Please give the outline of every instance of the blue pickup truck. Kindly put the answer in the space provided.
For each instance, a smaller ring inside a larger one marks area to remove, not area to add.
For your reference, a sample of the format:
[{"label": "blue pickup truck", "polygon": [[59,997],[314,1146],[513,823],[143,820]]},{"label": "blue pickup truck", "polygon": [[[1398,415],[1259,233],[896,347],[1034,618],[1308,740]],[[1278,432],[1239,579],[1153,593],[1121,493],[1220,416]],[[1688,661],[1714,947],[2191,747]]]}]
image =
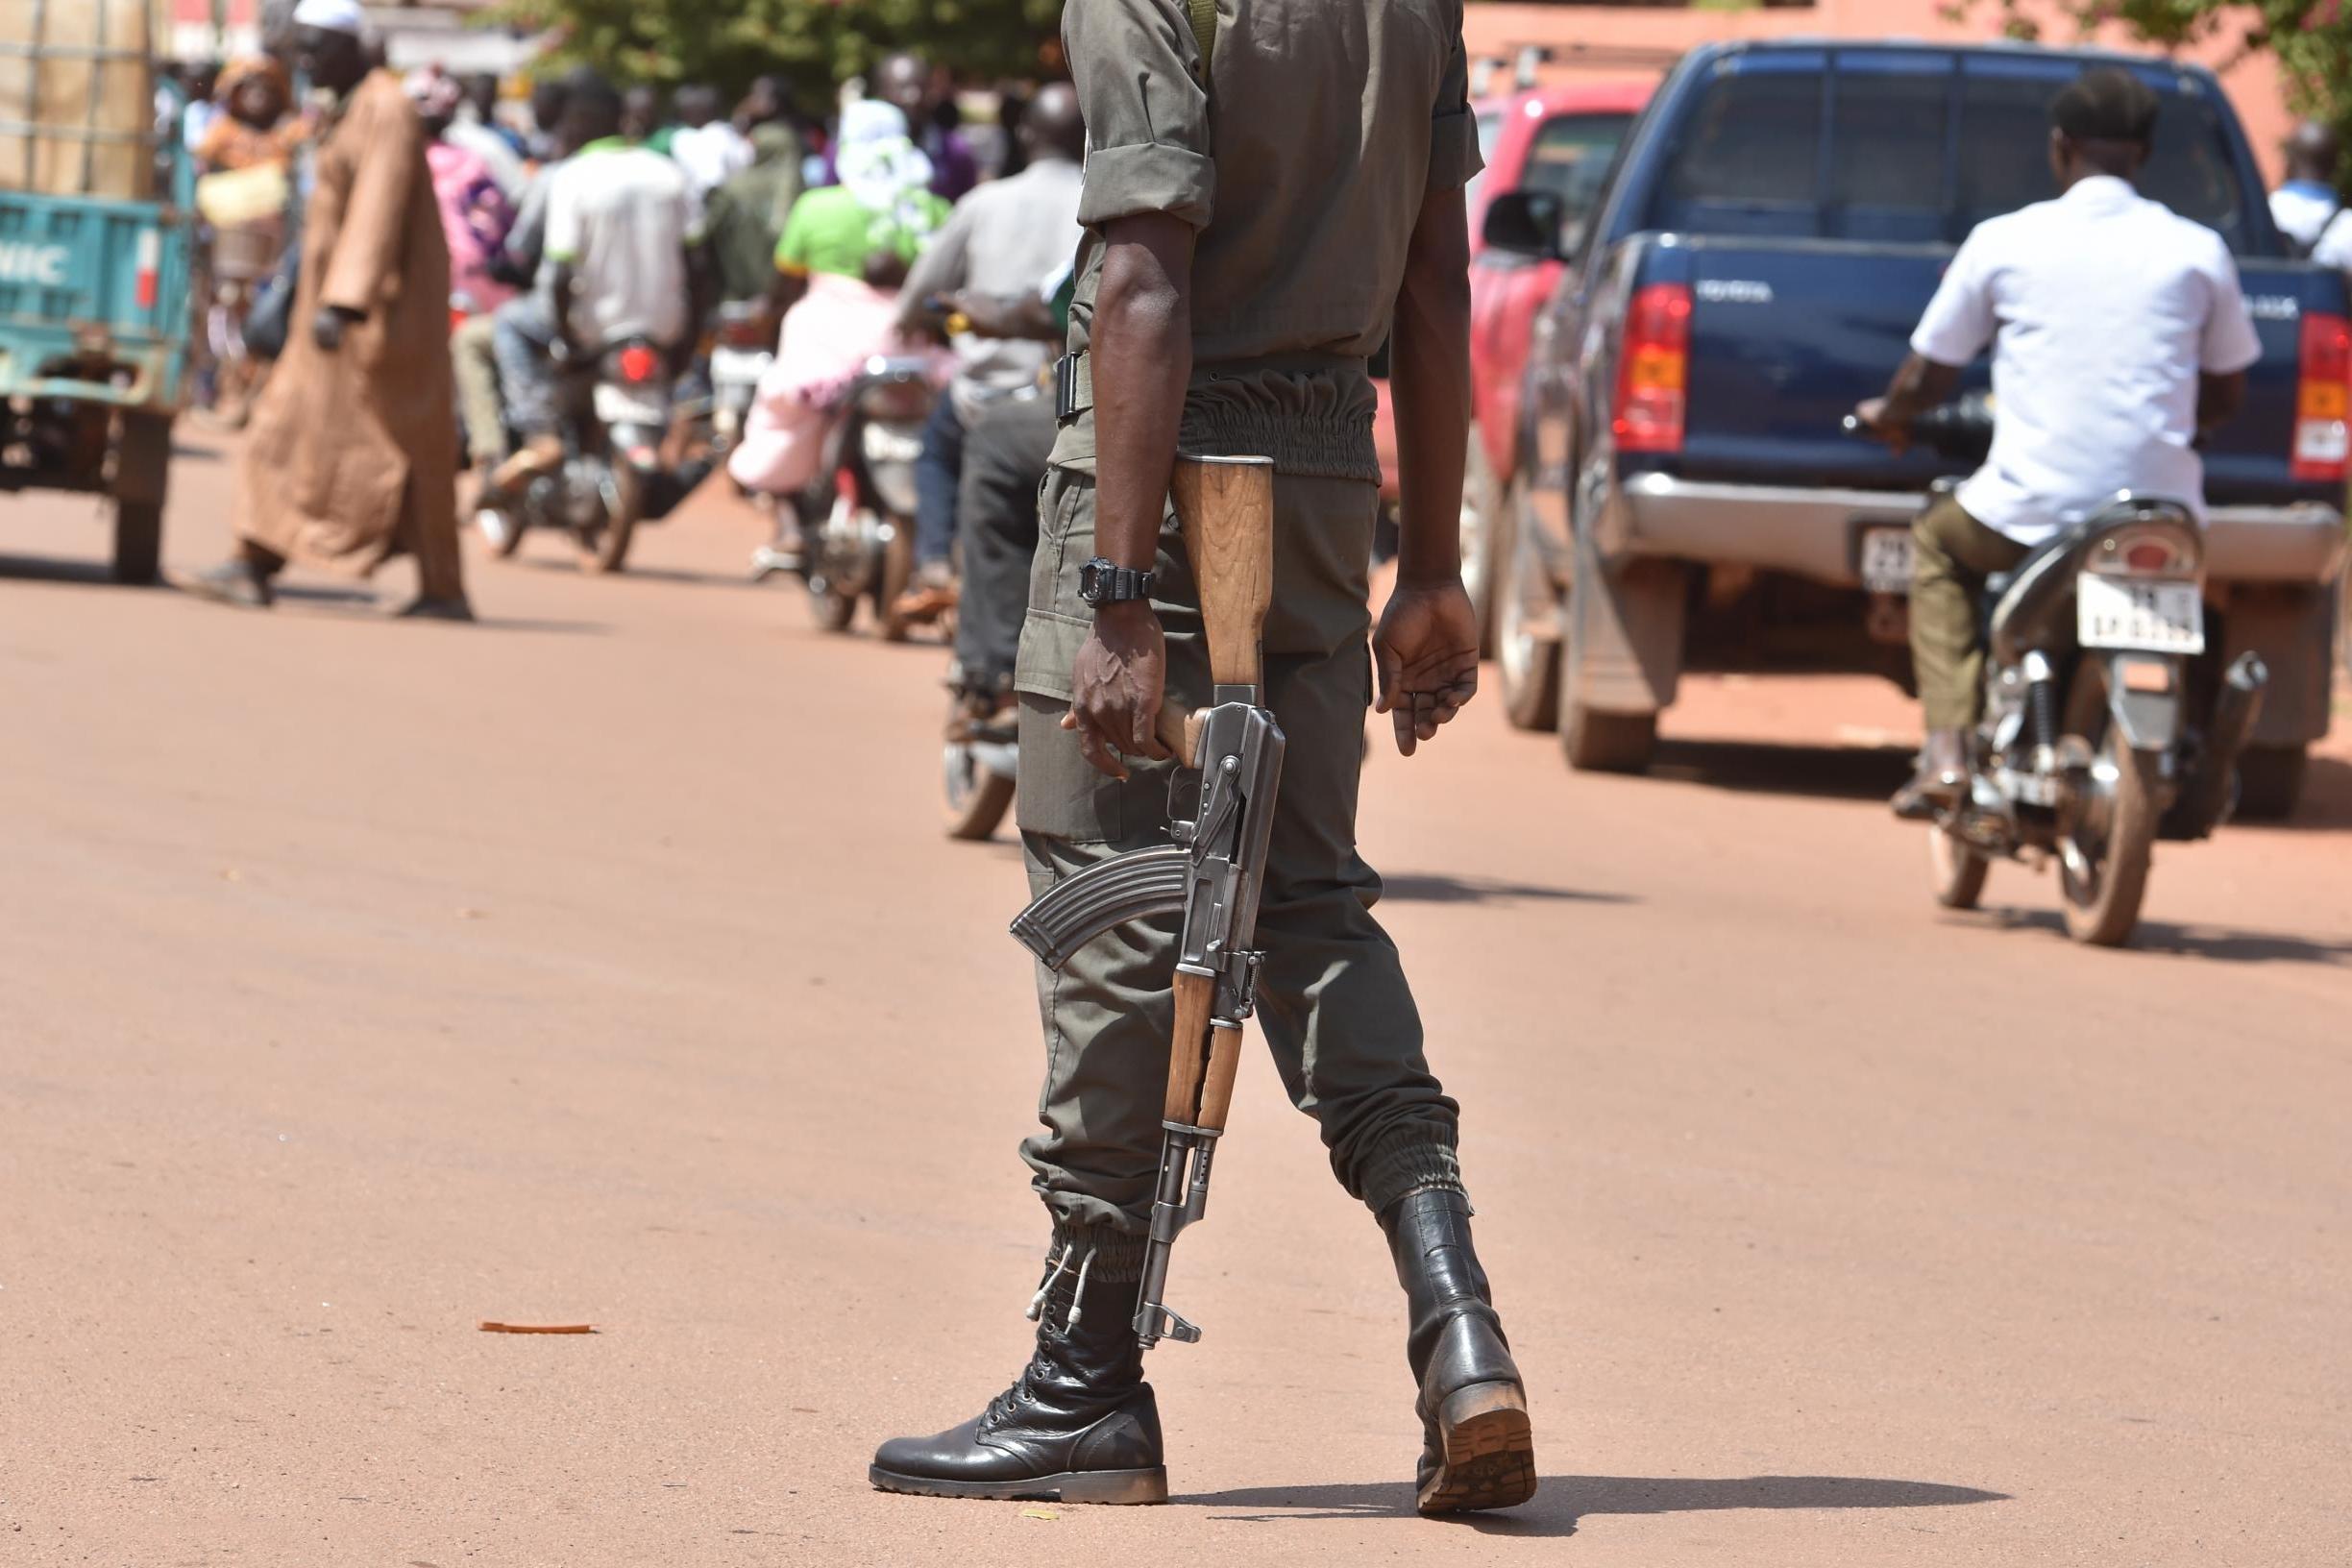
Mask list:
[{"label": "blue pickup truck", "polygon": [[[71,117],[0,127],[12,141],[0,147],[0,491],[43,488],[99,493],[112,502],[111,575],[117,582],[150,583],[158,578],[172,425],[184,399],[191,299],[192,180],[180,138],[141,119],[131,127],[99,113],[112,102],[95,90],[70,96]],[[56,60],[87,75],[101,67],[152,82],[150,51],[76,42],[35,41],[11,45],[9,65],[38,81],[42,65]],[[35,104],[54,106],[59,94],[33,93]],[[134,101],[153,103],[150,85]]]},{"label": "blue pickup truck", "polygon": [[1961,466],[1919,449],[1901,457],[1840,433],[1841,416],[1883,388],[1957,244],[1978,221],[2053,195],[2046,159],[2048,99],[2090,62],[2125,64],[2165,99],[2144,193],[2218,231],[2233,251],[2265,347],[2240,415],[2213,437],[2206,456],[2210,592],[2227,657],[2255,649],[2273,671],[2271,692],[2242,772],[2249,814],[2291,810],[2309,744],[2327,733],[2334,598],[2344,552],[2347,300],[2343,277],[2288,258],[2241,127],[2210,72],[2146,58],[2029,48],[1792,42],[1706,46],[1681,60],[1629,135],[1588,231],[1560,236],[1536,197],[1498,198],[1487,212],[1487,245],[1573,252],[1562,284],[1536,322],[1519,434],[1524,470],[1499,588],[1497,652],[1507,710],[1523,728],[1558,728],[1572,766],[1630,771],[1646,766],[1683,669],[1875,671],[1907,684],[1908,522],[1933,481]]}]

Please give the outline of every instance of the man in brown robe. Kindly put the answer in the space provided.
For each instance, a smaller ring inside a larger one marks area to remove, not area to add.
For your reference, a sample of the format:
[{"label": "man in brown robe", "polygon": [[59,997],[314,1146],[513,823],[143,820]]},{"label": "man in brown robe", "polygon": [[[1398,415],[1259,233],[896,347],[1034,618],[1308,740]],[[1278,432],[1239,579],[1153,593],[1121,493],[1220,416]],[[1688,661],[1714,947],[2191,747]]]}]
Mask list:
[{"label": "man in brown robe", "polygon": [[237,551],[229,561],[184,585],[221,602],[258,608],[272,603],[272,578],[292,558],[367,574],[392,554],[413,553],[419,567],[420,595],[401,615],[471,621],[462,578],[454,500],[457,440],[447,312],[450,284],[448,251],[426,161],[423,129],[395,74],[371,69],[359,36],[358,9],[348,0],[306,0],[296,12],[302,67],[313,84],[334,93],[338,102],[316,153],[290,338],[256,410],[242,460]]}]

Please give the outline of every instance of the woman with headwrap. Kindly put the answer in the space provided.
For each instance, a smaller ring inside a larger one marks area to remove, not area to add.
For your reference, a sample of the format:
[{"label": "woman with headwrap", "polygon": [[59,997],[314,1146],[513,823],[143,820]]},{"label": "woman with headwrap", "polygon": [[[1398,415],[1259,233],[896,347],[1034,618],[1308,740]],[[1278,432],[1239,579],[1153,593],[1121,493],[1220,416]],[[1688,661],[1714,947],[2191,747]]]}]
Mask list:
[{"label": "woman with headwrap", "polygon": [[208,171],[236,171],[271,163],[287,165],[307,130],[301,118],[291,113],[292,94],[285,69],[275,60],[259,55],[241,58],[223,69],[214,93],[224,111],[208,129],[196,148],[198,159]]},{"label": "woman with headwrap", "polygon": [[463,89],[456,80],[435,67],[411,72],[403,84],[427,135],[426,158],[450,253],[453,307],[470,315],[493,310],[514,292],[492,276],[490,267],[515,217],[492,168],[479,153],[450,140],[446,135],[463,104]]},{"label": "woman with headwrap", "polygon": [[848,105],[842,116],[835,161],[841,184],[807,191],[794,204],[775,252],[779,306],[796,298],[812,275],[826,274],[854,279],[866,277],[870,256],[887,252],[909,263],[946,220],[951,205],[929,190],[933,170],[929,159],[909,137],[906,119],[898,109],[878,100],[862,100]]},{"label": "woman with headwrap", "polygon": [[198,396],[224,425],[241,425],[260,372],[245,342],[245,325],[265,280],[278,268],[284,246],[293,159],[309,128],[292,110],[290,80],[283,66],[266,55],[241,58],[221,71],[214,92],[222,110],[195,146],[203,173],[197,182],[197,207],[210,225],[204,282],[197,294],[207,304]]}]

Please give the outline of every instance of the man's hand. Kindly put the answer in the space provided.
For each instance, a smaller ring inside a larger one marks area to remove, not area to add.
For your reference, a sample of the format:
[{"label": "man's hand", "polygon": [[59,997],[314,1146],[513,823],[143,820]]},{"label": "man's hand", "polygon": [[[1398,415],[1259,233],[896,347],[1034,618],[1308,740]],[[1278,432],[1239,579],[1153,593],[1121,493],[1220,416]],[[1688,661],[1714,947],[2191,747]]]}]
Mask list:
[{"label": "man's hand", "polygon": [[1856,422],[1899,456],[1910,445],[1908,429],[1903,422],[1890,421],[1888,417],[1888,400],[1884,397],[1868,399],[1856,404],[1853,413]]},{"label": "man's hand", "polygon": [[338,306],[322,306],[313,317],[312,331],[314,343],[321,351],[331,354],[339,350],[350,325],[364,318],[362,313]]},{"label": "man's hand", "polygon": [[1375,711],[1391,713],[1399,753],[1409,756],[1470,700],[1478,687],[1479,637],[1472,605],[1458,576],[1428,584],[1399,584],[1389,599],[1372,642],[1380,689]]},{"label": "man's hand", "polygon": [[1129,777],[1125,759],[1164,760],[1172,755],[1157,737],[1158,717],[1164,697],[1165,654],[1164,630],[1149,603],[1138,600],[1106,605],[1097,612],[1093,632],[1080,649],[1072,670],[1073,705],[1061,725],[1078,733],[1083,756],[1097,770],[1122,781]]}]

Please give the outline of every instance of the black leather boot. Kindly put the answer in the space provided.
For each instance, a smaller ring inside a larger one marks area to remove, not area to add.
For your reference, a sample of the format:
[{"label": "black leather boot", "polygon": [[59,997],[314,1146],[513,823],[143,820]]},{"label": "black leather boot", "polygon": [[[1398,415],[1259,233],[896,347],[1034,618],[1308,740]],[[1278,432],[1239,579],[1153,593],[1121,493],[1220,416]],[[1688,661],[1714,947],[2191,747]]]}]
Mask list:
[{"label": "black leather boot", "polygon": [[1531,1431],[1522,1380],[1512,1360],[1470,1237],[1468,1200],[1458,1191],[1430,1189],[1401,1198],[1380,1214],[1409,1306],[1408,1360],[1419,1388],[1415,1410],[1424,1424],[1425,1443],[1417,1473],[1417,1507],[1425,1514],[1512,1507],[1530,1499],[1536,1487]]},{"label": "black leather boot", "polygon": [[894,1438],[879,1446],[869,1478],[876,1489],[919,1495],[1113,1504],[1160,1503],[1168,1496],[1162,1437],[1153,1391],[1141,1377],[1141,1351],[1132,1325],[1139,1288],[1136,1282],[1080,1282],[1075,1262],[1050,1276],[1041,1294],[1036,1354],[1017,1379],[976,1417],[933,1437]]}]

